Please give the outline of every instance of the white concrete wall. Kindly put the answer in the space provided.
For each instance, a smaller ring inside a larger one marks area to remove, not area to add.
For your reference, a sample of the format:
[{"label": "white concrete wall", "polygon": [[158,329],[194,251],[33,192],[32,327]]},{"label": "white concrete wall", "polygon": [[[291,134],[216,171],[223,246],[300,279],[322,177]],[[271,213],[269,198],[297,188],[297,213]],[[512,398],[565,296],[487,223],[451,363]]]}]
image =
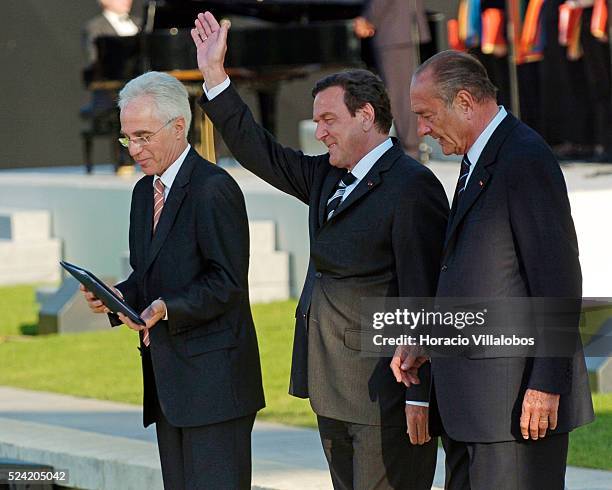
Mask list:
[{"label": "white concrete wall", "polygon": [[610,221],[612,214],[612,190],[581,190],[583,191],[570,192],[569,196],[578,239],[583,277],[583,297],[612,297],[612,225]]},{"label": "white concrete wall", "polygon": [[[48,210],[51,218],[28,231],[19,231],[20,236],[26,236],[40,226],[50,229],[51,235],[62,242],[57,248],[65,260],[79,264],[93,271],[100,277],[122,277],[125,271],[125,252],[128,248],[129,213],[132,187],[140,176],[121,178],[111,175],[86,175],[53,173],[0,172],[0,208],[15,208],[29,210]],[[307,270],[309,244],[307,226],[307,207],[297,200],[280,192],[240,168],[233,173],[244,191],[249,221],[271,221],[276,230],[267,230],[271,235],[254,239],[268,246],[275,240],[277,255],[271,248],[261,260],[271,266],[276,261],[276,275],[287,278],[289,294],[295,296],[299,294]],[[278,279],[274,279],[275,284],[262,285],[261,294],[255,292],[253,300],[264,301],[280,299],[278,285]],[[257,261],[257,254],[252,254],[251,267],[253,272],[270,276]],[[58,280],[60,269],[55,256],[49,255],[55,264],[56,275],[47,277],[48,281]],[[0,219],[0,239],[12,228]],[[27,252],[24,245],[22,254]]]},{"label": "white concrete wall", "polygon": [[[81,264],[106,276],[120,277],[123,271],[121,256],[128,247],[127,238],[131,189],[137,177],[123,180],[112,175],[94,175],[89,177],[81,175],[0,172],[0,206],[24,209],[47,209],[51,211],[51,236],[63,240],[63,258]],[[601,169],[586,165],[564,167],[579,241],[585,296],[612,297],[612,227],[608,222],[612,212],[612,175],[605,175]],[[308,264],[309,246],[307,207],[297,200],[278,191],[246,171],[239,169],[232,172],[245,194],[248,215],[251,221],[265,220],[274,222],[276,227],[276,249],[289,253],[289,276],[290,294],[295,297],[300,294]],[[432,163],[431,168],[440,179],[449,194],[454,188],[458,172],[458,163]],[[252,259],[252,268],[261,266]]]},{"label": "white concrete wall", "polygon": [[57,265],[61,257],[61,241],[50,236],[50,212],[46,210],[25,210],[2,208],[0,212],[0,285],[27,284],[45,282],[55,282],[61,279]]}]

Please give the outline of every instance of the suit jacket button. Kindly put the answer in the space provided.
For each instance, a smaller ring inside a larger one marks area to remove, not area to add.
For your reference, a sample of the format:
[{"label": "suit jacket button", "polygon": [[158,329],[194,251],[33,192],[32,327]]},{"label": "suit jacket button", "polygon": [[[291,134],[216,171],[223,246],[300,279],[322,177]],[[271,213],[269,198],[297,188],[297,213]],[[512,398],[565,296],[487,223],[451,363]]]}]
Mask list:
[{"label": "suit jacket button", "polygon": [[320,272],[316,272],[315,275],[315,277],[320,278],[322,277],[322,273]]},{"label": "suit jacket button", "polygon": [[448,270],[448,267],[445,263],[441,268],[441,272],[444,272]]}]

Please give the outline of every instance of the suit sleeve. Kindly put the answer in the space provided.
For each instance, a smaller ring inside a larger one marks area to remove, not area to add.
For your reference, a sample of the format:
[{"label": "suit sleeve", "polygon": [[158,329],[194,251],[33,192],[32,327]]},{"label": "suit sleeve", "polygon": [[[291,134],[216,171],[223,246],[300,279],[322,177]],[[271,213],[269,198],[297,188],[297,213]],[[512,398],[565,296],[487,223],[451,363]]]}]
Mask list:
[{"label": "suit sleeve", "polygon": [[[409,179],[409,184],[398,198],[398,205],[395,210],[392,234],[392,243],[396,266],[399,297],[435,297],[440,267],[440,261],[448,215],[448,202],[442,186],[435,176],[426,167],[420,167],[418,173]],[[412,386],[406,390],[406,399],[414,401],[428,401],[429,396],[430,374],[429,366],[425,366],[420,369],[421,384]]]},{"label": "suit sleeve", "polygon": [[[564,178],[558,165],[550,151],[542,145],[541,152],[516,162],[508,176],[508,198],[511,224],[521,266],[531,298],[581,298],[581,276],[577,240]],[[529,388],[552,393],[564,394],[570,391],[572,362],[571,358],[537,356],[537,350],[528,384]],[[578,320],[576,316],[575,328],[577,334]]]},{"label": "suit sleeve", "polygon": [[305,156],[302,152],[287,148],[277,143],[273,136],[256,123],[250,110],[231,84],[227,89],[210,101],[203,96],[200,100],[200,104],[222,136],[228,147],[240,164],[280,190],[291,195],[308,204],[318,166],[327,163],[327,158],[322,156],[316,157]]},{"label": "suit sleeve", "polygon": [[186,290],[164,297],[168,311],[168,326],[170,334],[176,334],[212,321],[234,308],[239,307],[248,295],[249,233],[247,217],[243,195],[235,181],[227,175],[220,175],[208,179],[202,189],[197,189],[194,204],[196,210],[197,244],[205,264],[203,271],[198,277]]}]

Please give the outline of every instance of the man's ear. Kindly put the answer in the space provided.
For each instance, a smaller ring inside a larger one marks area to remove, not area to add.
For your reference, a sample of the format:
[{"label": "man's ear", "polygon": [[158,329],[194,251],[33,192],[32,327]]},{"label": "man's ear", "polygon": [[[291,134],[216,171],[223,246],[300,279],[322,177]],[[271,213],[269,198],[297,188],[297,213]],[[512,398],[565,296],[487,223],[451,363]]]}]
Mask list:
[{"label": "man's ear", "polygon": [[473,111],[476,102],[474,98],[471,93],[464,89],[460,89],[454,99],[454,105],[465,115],[470,118]]},{"label": "man's ear", "polygon": [[373,107],[370,103],[366,103],[363,107],[358,110],[357,115],[361,118],[361,122],[364,133],[370,130],[374,124],[375,120],[375,111]]},{"label": "man's ear", "polygon": [[173,126],[177,136],[185,135],[186,126],[185,119],[181,116],[180,116],[176,118],[174,122],[174,126]]}]

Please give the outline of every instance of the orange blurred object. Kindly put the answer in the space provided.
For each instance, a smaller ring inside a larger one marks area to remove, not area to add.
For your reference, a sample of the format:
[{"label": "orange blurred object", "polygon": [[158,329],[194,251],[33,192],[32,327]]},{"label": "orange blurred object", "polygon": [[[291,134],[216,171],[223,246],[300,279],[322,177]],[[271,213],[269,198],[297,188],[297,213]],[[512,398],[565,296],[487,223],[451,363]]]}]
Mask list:
[{"label": "orange blurred object", "polygon": [[484,54],[492,54],[499,57],[507,55],[507,43],[504,34],[504,26],[505,16],[502,9],[492,8],[487,8],[482,13],[482,38],[481,49]]},{"label": "orange blurred object", "polygon": [[593,7],[590,29],[593,36],[602,41],[607,41],[608,39],[607,25],[608,17],[608,11],[607,0],[595,0]]},{"label": "orange blurred object", "polygon": [[451,19],[447,21],[447,27],[448,43],[450,48],[454,50],[465,51],[465,46],[463,42],[459,36],[459,25],[457,19]]},{"label": "orange blurred object", "polygon": [[578,60],[582,55],[582,50],[580,42],[582,8],[570,4],[564,3],[559,6],[559,45],[567,47],[567,57],[571,60]]}]

